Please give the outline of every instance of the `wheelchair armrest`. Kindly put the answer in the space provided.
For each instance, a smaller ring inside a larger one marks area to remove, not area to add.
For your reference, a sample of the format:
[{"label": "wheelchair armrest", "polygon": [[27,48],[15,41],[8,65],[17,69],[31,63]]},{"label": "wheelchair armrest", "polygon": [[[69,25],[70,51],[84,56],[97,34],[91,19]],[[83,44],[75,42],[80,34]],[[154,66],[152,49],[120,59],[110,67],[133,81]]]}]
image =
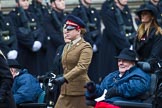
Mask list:
[{"label": "wheelchair armrest", "polygon": [[47,106],[47,104],[45,103],[23,103],[18,105],[23,108],[29,107],[27,108],[36,108],[34,107],[38,108],[36,107],[46,108]]},{"label": "wheelchair armrest", "polygon": [[114,101],[113,104],[124,108],[152,108],[152,104],[150,103],[144,103],[138,102],[124,101]]}]

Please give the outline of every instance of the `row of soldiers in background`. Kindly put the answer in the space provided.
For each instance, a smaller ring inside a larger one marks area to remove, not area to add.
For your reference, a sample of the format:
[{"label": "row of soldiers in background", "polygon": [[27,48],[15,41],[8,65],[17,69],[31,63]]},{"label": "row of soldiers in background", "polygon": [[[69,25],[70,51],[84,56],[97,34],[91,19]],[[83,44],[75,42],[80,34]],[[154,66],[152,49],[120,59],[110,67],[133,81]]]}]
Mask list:
[{"label": "row of soldiers in background", "polygon": [[[61,32],[62,27],[61,23],[62,23],[65,17],[64,16],[63,11],[65,8],[65,4],[63,0],[60,3],[59,0],[52,0],[50,1],[52,5],[47,8],[47,7],[41,4],[42,1],[38,0],[33,0],[31,5],[29,7],[29,1],[27,0],[16,0],[17,7],[8,14],[9,15],[4,16],[1,11],[0,16],[0,27],[1,39],[0,43],[3,44],[0,46],[3,51],[8,59],[17,59],[21,65],[25,68],[29,69],[33,75],[38,76],[36,75],[41,75],[45,74],[52,63],[53,57],[54,59],[56,49],[59,45],[64,44],[63,35],[62,30]],[[60,26],[58,29],[58,25]]]},{"label": "row of soldiers in background", "polygon": [[3,15],[2,10],[1,12],[1,7],[0,10],[0,47],[1,49],[8,59],[13,59],[17,58],[17,46],[16,33],[14,29],[14,27],[11,19],[10,18],[10,17]]},{"label": "row of soldiers in background", "polygon": [[[17,42],[13,42],[18,44],[15,50],[17,53],[17,57],[14,53],[15,57],[9,59],[17,59],[21,65],[25,68],[29,69],[29,70],[34,76],[46,74],[42,72],[47,72],[53,66],[52,62],[56,54],[56,49],[57,51],[58,46],[64,44],[62,26],[63,28],[63,22],[66,16],[64,12],[65,6],[65,1],[63,0],[50,0],[50,4],[49,5],[47,1],[47,5],[45,7],[42,3],[42,0],[33,0],[31,5],[29,7],[29,1],[27,0],[16,0],[17,6],[14,10],[9,13],[9,15],[13,22],[13,24],[15,31],[15,36],[13,37],[17,37]],[[87,28],[87,35],[86,33],[85,40],[86,40],[92,45],[94,52],[93,60],[92,61],[89,72],[89,76],[93,75],[91,79],[97,81],[99,75],[93,74],[95,70],[95,73],[97,73],[97,66],[98,66],[97,62],[98,58],[97,59],[98,53],[99,41],[101,37],[101,24],[99,12],[94,8],[91,8],[91,0],[80,0],[80,5],[74,9],[71,13],[82,18],[88,25]]]},{"label": "row of soldiers in background", "polygon": [[[11,40],[13,44],[8,44],[7,46],[11,47],[12,45],[16,47],[11,48],[7,51],[4,51],[8,58],[13,59],[17,59],[24,68],[28,68],[30,72],[34,75],[42,75],[46,72],[51,70],[50,69],[53,65],[52,61],[57,54],[56,51],[59,46],[64,44],[62,28],[63,26],[63,22],[66,16],[64,12],[65,6],[65,0],[50,0],[50,3],[45,6],[42,4],[42,0],[33,0],[31,5],[28,8],[29,2],[28,0],[24,0],[25,3],[22,4],[23,0],[16,0],[18,6],[9,14],[13,21],[15,29],[11,35],[4,34],[8,32],[1,32],[1,33],[6,39],[5,45],[7,42],[6,40]],[[88,74],[91,80],[98,82],[106,75],[110,72],[117,69],[117,62],[114,58],[114,56],[118,55],[123,48],[128,47],[132,44],[132,37],[135,36],[135,30],[133,24],[131,13],[127,3],[128,0],[106,0],[103,4],[100,12],[94,8],[91,7],[91,0],[79,0],[80,3],[78,7],[74,8],[71,13],[81,18],[87,25],[87,32],[84,40],[88,41],[92,45],[94,54],[93,55],[92,62],[89,69]],[[162,12],[160,8],[161,3],[157,3],[157,7],[159,11],[159,20]],[[104,25],[103,35],[102,37],[101,30],[101,18]],[[1,21],[6,24],[3,25],[7,26],[12,27],[12,23],[5,23],[5,21]],[[150,0],[150,3],[154,2],[159,0]],[[11,32],[7,27],[6,31],[9,30],[9,34]],[[17,35],[17,43],[15,38]],[[11,38],[13,35],[13,39]]]}]

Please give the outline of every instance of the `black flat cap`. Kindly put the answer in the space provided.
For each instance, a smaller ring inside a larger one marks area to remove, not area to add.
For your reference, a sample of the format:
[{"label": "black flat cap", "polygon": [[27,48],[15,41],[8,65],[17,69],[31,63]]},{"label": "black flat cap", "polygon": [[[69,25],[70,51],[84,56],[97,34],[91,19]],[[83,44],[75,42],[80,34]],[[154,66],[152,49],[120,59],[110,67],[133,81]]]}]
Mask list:
[{"label": "black flat cap", "polygon": [[126,48],[122,50],[119,55],[115,57],[115,58],[127,60],[134,61],[138,61],[138,59],[136,54],[134,50],[130,50],[129,48]]},{"label": "black flat cap", "polygon": [[16,68],[21,69],[21,65],[15,60],[11,59],[8,59],[7,61],[10,68]]}]

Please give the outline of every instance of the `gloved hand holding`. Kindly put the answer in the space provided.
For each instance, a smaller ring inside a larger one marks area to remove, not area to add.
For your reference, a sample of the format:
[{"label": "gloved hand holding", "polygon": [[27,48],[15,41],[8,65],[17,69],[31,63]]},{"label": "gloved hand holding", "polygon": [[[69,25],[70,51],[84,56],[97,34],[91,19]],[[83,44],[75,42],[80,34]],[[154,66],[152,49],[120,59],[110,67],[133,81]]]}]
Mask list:
[{"label": "gloved hand holding", "polygon": [[121,96],[121,95],[118,91],[116,87],[111,87],[113,88],[108,89],[106,94],[105,99],[111,98],[115,96]]},{"label": "gloved hand holding", "polygon": [[18,52],[16,50],[12,50],[7,53],[7,58],[10,59],[16,59],[17,58]]},{"label": "gloved hand holding", "polygon": [[57,84],[60,85],[64,84],[64,83],[68,81],[63,77],[58,77],[54,79],[51,83]]},{"label": "gloved hand holding", "polygon": [[32,48],[32,51],[36,52],[37,51],[42,47],[42,45],[40,41],[35,41]]},{"label": "gloved hand holding", "polygon": [[93,93],[96,89],[96,85],[95,82],[91,81],[87,83],[84,87],[85,88],[87,88],[87,90],[89,93]]}]

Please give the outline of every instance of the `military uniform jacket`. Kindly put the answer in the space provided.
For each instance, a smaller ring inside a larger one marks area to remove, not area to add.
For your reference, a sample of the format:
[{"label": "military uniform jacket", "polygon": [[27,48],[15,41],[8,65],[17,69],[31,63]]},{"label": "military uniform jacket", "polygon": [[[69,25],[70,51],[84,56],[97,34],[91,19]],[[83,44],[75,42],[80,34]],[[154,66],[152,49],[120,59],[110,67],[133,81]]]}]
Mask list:
[{"label": "military uniform jacket", "polygon": [[[104,26],[105,24],[105,30],[104,28],[103,34],[104,36],[102,37],[106,40],[111,40],[117,49],[121,50],[126,47],[129,46],[128,40],[126,38],[127,35],[131,33],[134,33],[135,31],[134,26],[133,28],[133,23],[131,14],[129,9],[128,6],[125,6],[123,10],[121,10],[114,4],[111,8],[107,8],[106,5],[107,4],[103,4],[101,12],[101,14],[103,21]],[[125,29],[125,31],[124,33],[122,29],[121,31],[121,24],[117,23],[119,22],[117,21],[122,19],[123,20],[123,24],[124,24],[126,28],[130,28],[129,29]],[[121,19],[118,19],[119,16],[117,14],[116,9],[120,10]]]},{"label": "military uniform jacket", "polygon": [[[101,39],[101,46],[99,50],[99,68],[98,72],[99,71],[101,75],[99,75],[103,78],[109,73],[118,69],[117,64],[117,59],[114,58],[114,56],[117,56],[120,52],[121,50],[125,48],[129,48],[130,46],[130,44],[124,33],[121,33],[120,25],[118,22],[116,14],[117,16],[117,14],[115,9],[117,8],[119,9],[122,16],[121,16],[124,22],[124,24],[128,26],[133,25],[131,18],[131,15],[129,11],[128,7],[124,7],[126,8],[121,11],[114,3],[110,8],[109,6],[106,1],[105,1],[102,6],[101,13],[102,20],[105,27],[103,31],[103,36]],[[131,32],[130,30],[129,32]]]},{"label": "military uniform jacket", "polygon": [[[38,19],[37,19],[36,15],[28,10],[24,10],[22,13],[19,7],[16,7],[16,8],[9,13],[9,14],[13,21],[16,31],[17,38],[18,42],[18,54],[19,52],[18,58],[17,58],[19,62],[24,68],[28,68],[29,72],[31,72],[33,76],[34,75],[41,75],[43,71],[44,72],[47,71],[46,68],[46,63],[44,59],[45,55],[45,50],[46,50],[44,45],[45,37],[46,36],[45,32],[41,26]],[[32,48],[35,41],[39,41],[42,43],[42,47],[36,52],[33,52]],[[27,16],[26,17],[26,18],[23,17]]]},{"label": "military uniform jacket", "polygon": [[61,94],[68,95],[84,95],[85,90],[84,86],[89,80],[89,78],[87,74],[88,67],[91,61],[92,55],[92,49],[89,43],[88,43],[82,39],[80,41],[75,44],[68,50],[67,49],[67,45],[65,45],[63,53],[62,62],[64,72],[63,75],[67,81],[69,83],[64,83],[61,88]]},{"label": "military uniform jacket", "polygon": [[17,43],[16,32],[14,28],[14,26],[9,16],[2,15],[4,14],[0,11],[0,42],[1,46],[0,44],[1,49],[5,55],[11,50],[17,50]]},{"label": "military uniform jacket", "polygon": [[[22,19],[24,19],[20,17],[22,17],[22,14],[20,13],[18,8],[15,8],[14,10],[9,13],[10,17],[11,17],[14,24],[16,30],[16,34],[18,39],[18,43],[22,45],[20,46],[22,46],[29,49],[30,50],[32,50],[32,48],[34,41],[39,41],[43,43],[44,42],[45,34],[45,33],[37,19],[37,17],[32,13],[27,10],[23,10],[25,11],[26,18],[27,16],[27,21],[23,22]],[[30,27],[31,28],[26,27],[28,22],[32,24],[34,25]]]}]

